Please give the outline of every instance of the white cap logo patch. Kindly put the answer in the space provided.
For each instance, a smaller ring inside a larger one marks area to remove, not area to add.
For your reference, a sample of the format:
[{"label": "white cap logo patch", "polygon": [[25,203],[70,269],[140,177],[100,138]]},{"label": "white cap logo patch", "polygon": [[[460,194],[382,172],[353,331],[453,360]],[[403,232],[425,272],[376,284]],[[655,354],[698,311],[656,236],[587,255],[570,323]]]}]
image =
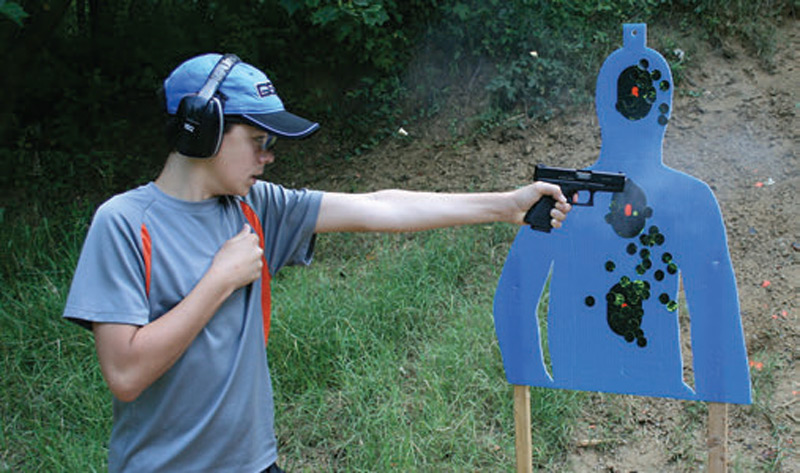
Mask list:
[{"label": "white cap logo patch", "polygon": [[261,98],[265,98],[276,94],[275,88],[271,82],[265,82],[263,83],[256,84],[256,87],[258,94]]}]

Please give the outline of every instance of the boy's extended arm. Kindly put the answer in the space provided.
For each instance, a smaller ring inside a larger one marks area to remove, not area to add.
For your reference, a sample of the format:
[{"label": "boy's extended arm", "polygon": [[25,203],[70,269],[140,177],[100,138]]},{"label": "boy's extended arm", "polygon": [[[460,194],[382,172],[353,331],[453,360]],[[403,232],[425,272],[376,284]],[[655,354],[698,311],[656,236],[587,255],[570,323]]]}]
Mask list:
[{"label": "boy's extended arm", "polygon": [[261,275],[262,251],[258,244],[258,238],[247,225],[241,232],[226,242],[216,254],[210,268],[188,295],[173,308],[154,321],[143,326],[106,323],[94,323],[95,342],[102,373],[112,393],[119,399],[126,402],[136,399],[140,393],[167,371],[181,356],[224,301],[238,288],[250,283]]},{"label": "boy's extended arm", "polygon": [[552,213],[554,229],[559,227],[570,207],[558,186],[546,183],[538,182],[510,192],[472,193],[457,194],[387,190],[361,194],[324,193],[315,233],[352,231],[397,232],[425,230],[459,225],[498,222],[522,224],[524,216],[528,209],[544,195],[549,195],[559,202]]}]

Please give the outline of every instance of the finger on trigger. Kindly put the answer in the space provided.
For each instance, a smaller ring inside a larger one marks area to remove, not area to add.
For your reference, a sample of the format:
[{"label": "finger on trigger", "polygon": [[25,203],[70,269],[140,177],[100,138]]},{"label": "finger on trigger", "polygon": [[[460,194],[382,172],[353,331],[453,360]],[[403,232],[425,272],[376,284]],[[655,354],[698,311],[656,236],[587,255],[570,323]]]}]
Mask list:
[{"label": "finger on trigger", "polygon": [[567,203],[566,197],[563,193],[562,189],[557,185],[550,183],[545,183],[550,190],[550,195],[556,200],[563,203]]}]

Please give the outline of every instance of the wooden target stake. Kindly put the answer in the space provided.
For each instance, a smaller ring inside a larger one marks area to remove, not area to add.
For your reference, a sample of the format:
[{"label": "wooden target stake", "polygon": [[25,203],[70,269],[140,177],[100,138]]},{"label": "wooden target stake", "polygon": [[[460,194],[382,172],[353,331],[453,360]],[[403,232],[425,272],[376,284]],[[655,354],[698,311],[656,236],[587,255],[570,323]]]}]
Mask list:
[{"label": "wooden target stake", "polygon": [[727,467],[728,420],[728,408],[727,404],[721,403],[709,403],[708,408],[708,435],[707,442],[708,454],[707,471],[710,473],[727,473]]},{"label": "wooden target stake", "polygon": [[514,407],[515,429],[516,464],[518,473],[532,473],[532,447],[531,424],[530,393],[530,386],[514,385]]},{"label": "wooden target stake", "polygon": [[[532,451],[530,390],[529,386],[514,385],[514,405],[516,461],[517,473],[532,473]],[[707,442],[708,454],[707,469],[708,473],[727,473],[728,414],[728,405],[723,403],[708,403],[708,433]]]}]

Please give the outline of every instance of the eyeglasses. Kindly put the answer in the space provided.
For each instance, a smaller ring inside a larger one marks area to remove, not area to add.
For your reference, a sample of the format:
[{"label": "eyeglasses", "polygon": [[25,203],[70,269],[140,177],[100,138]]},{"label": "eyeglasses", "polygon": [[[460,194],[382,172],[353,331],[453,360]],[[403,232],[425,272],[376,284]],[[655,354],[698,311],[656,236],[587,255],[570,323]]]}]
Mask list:
[{"label": "eyeglasses", "polygon": [[271,150],[275,145],[278,139],[277,135],[269,134],[264,135],[254,139],[260,151],[265,152]]}]

